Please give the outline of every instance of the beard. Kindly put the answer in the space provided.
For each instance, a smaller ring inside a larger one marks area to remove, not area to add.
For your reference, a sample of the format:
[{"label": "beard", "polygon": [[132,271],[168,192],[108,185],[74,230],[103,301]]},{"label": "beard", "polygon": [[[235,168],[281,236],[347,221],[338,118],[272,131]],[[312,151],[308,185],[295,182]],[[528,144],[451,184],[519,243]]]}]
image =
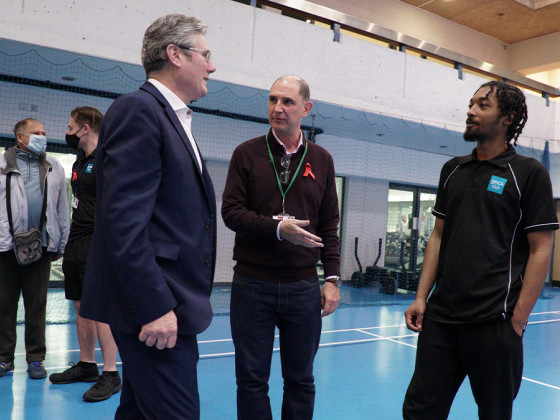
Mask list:
[{"label": "beard", "polygon": [[469,142],[475,142],[479,140],[479,136],[474,133],[470,131],[466,130],[463,135],[463,137],[464,141]]},{"label": "beard", "polygon": [[[493,138],[494,134],[498,127],[500,123],[501,116],[497,116],[495,121],[489,123],[483,124],[482,131],[479,123],[474,123],[474,125],[470,130],[467,126],[463,135],[463,139],[467,142],[475,142],[484,143],[489,140]],[[471,121],[467,120],[467,124]]]}]

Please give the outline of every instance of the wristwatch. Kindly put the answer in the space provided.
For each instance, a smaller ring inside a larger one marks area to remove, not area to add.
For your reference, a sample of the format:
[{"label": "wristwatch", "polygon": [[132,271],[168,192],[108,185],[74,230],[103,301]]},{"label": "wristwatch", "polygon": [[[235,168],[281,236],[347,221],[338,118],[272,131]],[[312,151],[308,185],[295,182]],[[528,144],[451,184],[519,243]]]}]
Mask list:
[{"label": "wristwatch", "polygon": [[342,281],[341,277],[337,276],[336,277],[332,277],[328,279],[325,280],[325,282],[328,282],[333,284],[338,287],[339,287],[342,285]]}]

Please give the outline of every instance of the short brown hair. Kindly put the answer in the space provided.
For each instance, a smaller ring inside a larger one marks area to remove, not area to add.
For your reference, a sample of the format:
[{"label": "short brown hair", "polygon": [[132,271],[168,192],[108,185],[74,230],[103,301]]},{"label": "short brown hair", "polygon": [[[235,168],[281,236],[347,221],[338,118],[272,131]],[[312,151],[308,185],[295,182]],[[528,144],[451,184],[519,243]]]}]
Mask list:
[{"label": "short brown hair", "polygon": [[95,108],[87,106],[79,107],[71,111],[71,117],[81,126],[88,124],[94,133],[99,133],[99,129],[103,116],[101,112]]}]

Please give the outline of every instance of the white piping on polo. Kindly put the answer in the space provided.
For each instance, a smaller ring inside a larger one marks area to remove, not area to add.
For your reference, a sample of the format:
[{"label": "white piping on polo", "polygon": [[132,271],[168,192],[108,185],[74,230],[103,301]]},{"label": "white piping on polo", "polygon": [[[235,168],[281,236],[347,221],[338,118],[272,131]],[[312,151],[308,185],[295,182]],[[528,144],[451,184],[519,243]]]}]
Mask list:
[{"label": "white piping on polo", "polygon": [[[508,283],[506,296],[504,302],[504,317],[507,312],[507,302],[510,292],[512,280],[512,262],[513,246],[517,229],[522,219],[523,213],[520,205],[519,207],[520,216],[518,221],[515,226],[512,237],[510,245],[509,267],[508,274]],[[514,182],[519,195],[519,202],[521,199],[521,194],[513,168],[511,166],[508,162],[508,167],[513,177]]]}]

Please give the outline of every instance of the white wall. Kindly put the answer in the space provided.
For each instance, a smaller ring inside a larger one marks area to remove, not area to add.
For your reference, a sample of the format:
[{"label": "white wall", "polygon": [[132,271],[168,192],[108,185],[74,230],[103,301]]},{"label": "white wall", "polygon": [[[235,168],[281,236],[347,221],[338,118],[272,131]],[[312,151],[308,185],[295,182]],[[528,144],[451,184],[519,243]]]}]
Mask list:
[{"label": "white wall", "polygon": [[[131,63],[139,64],[141,40],[145,29],[154,19],[166,13],[175,12],[198,16],[209,24],[208,38],[218,71],[212,77],[226,82],[266,89],[280,75],[297,72],[311,84],[312,98],[345,106],[400,116],[417,121],[432,122],[456,131],[463,131],[468,100],[485,79],[466,73],[461,81],[453,69],[345,35],[340,43],[332,42],[332,31],[259,9],[226,0],[164,0],[159,2],[115,0],[108,2],[41,0],[20,0],[4,3],[0,21],[0,37]],[[338,174],[348,176],[345,217],[348,221],[342,238],[344,254],[343,273],[347,278],[356,268],[353,258],[353,237],[361,236],[360,246],[365,255],[375,255],[377,238],[385,236],[388,185],[392,181],[436,187],[440,167],[449,157],[424,152],[323,135],[317,141],[333,154]],[[192,125],[215,182],[219,205],[229,158],[234,147],[242,141],[265,132],[267,126],[198,114]],[[533,139],[558,139],[560,130],[557,102],[547,107],[543,98],[528,95],[529,117],[523,141],[530,144]],[[46,108],[45,122],[49,131],[62,137],[68,111]],[[218,263],[229,268],[233,236],[220,224],[219,231],[223,233]],[[560,160],[554,153],[551,158],[553,179],[556,195],[560,196]],[[13,87],[0,88],[2,110],[15,106],[7,95]],[[92,100],[75,95],[70,102],[79,105]],[[17,87],[32,97],[35,88]],[[48,103],[61,93],[54,93],[44,104]],[[551,143],[551,152],[559,151],[555,143]],[[99,107],[105,107],[107,100],[100,100]]]},{"label": "white wall", "polygon": [[[133,63],[139,63],[141,43],[144,30],[154,19],[168,12],[179,12],[198,16],[209,24],[208,37],[218,71],[212,77],[228,82],[265,89],[281,74],[297,73],[309,81],[315,99],[368,110],[392,113],[414,119],[422,119],[463,126],[466,106],[475,89],[486,80],[469,74],[461,82],[452,69],[348,36],[343,36],[341,43],[332,42],[332,31],[260,9],[226,0],[164,0],[159,2],[115,0],[110,3],[100,2],[94,6],[90,0],[76,0],[70,3],[53,0],[20,0],[7,3],[0,18],[0,37],[11,39]],[[551,122],[558,119],[556,103],[552,103],[550,108],[542,109],[543,98],[534,98],[530,107],[538,107],[538,112],[533,112],[525,134],[529,137],[556,138],[557,132],[552,131]]]}]

